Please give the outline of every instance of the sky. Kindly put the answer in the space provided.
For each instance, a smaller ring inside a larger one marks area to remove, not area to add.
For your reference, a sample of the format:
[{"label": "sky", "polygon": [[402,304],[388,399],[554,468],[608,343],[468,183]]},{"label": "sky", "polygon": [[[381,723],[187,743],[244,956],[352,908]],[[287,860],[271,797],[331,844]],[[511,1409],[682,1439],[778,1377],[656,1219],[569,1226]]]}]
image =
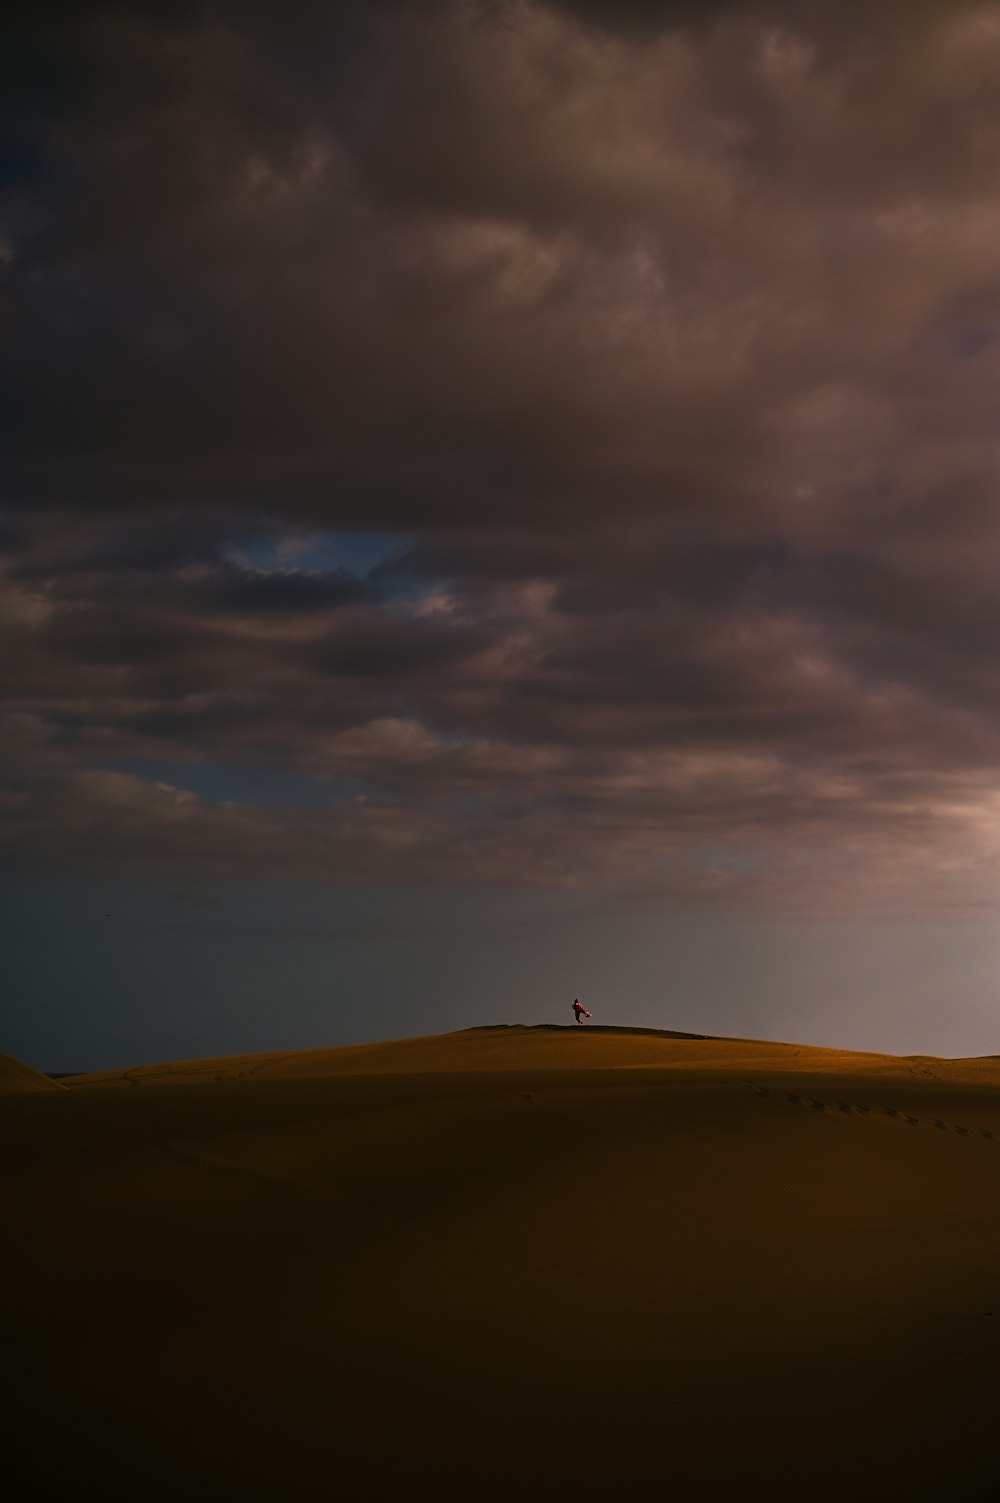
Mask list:
[{"label": "sky", "polygon": [[50,1070],[382,1038],[495,1022],[565,1021],[578,994],[601,1021],[946,1055],[993,1051],[1000,1034],[1000,524],[996,406],[1000,377],[1000,4],[943,0],[375,0],[69,4],[35,0],[15,16],[0,63],[0,982],[10,1007],[0,1046]]}]

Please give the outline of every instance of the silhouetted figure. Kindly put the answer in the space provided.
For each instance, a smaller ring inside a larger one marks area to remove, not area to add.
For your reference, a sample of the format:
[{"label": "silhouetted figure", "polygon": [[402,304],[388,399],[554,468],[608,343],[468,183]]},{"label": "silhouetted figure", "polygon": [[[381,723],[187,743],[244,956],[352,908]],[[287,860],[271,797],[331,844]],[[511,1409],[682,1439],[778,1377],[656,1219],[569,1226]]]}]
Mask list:
[{"label": "silhouetted figure", "polygon": [[582,1026],[582,1017],[591,1018],[591,1013],[585,1009],[577,998],[572,1005],[575,1015],[577,1024]]}]

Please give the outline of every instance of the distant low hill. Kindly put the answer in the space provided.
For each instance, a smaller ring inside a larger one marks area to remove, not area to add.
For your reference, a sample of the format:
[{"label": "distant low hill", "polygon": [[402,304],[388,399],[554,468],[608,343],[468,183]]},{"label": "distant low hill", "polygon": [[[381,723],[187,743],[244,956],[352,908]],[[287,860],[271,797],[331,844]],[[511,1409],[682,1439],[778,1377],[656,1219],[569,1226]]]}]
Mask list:
[{"label": "distant low hill", "polygon": [[57,1081],[6,1055],[0,1054],[0,1094],[46,1091],[61,1091],[65,1089]]}]

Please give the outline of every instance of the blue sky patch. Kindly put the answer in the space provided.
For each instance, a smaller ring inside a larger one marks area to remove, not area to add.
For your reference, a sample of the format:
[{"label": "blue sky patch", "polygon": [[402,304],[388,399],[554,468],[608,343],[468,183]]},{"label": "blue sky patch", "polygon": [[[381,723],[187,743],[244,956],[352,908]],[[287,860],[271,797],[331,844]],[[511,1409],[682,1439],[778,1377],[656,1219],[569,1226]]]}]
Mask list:
[{"label": "blue sky patch", "polygon": [[307,532],[281,533],[236,540],[228,551],[234,561],[246,567],[266,572],[297,571],[323,573],[344,570],[360,579],[366,579],[375,568],[404,552],[413,542],[408,536],[382,531],[349,531],[325,529]]}]

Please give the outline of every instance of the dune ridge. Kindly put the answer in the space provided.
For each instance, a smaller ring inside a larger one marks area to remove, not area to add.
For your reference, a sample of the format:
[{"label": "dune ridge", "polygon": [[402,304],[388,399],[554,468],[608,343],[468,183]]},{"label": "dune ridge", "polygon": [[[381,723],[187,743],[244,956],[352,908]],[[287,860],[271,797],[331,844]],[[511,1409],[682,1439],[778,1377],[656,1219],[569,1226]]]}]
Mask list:
[{"label": "dune ridge", "polygon": [[1000,1477],[991,1442],[1000,1327],[1000,1196],[1000,1062],[931,1060],[654,1032],[510,1025],[387,1043],[150,1066],[79,1077],[51,1093],[0,1096],[0,1137],[9,1275],[0,1288],[0,1315],[21,1381],[10,1405],[14,1458],[66,1488],[99,1473],[105,1496],[248,1498],[389,1498],[414,1489],[445,1499],[670,1497],[680,1503],[838,1498],[986,1503]]},{"label": "dune ridge", "polygon": [[927,1056],[901,1056],[774,1041],[723,1037],[695,1033],[604,1025],[502,1024],[378,1043],[166,1062],[69,1076],[65,1083],[70,1088],[160,1086],[187,1083],[241,1083],[264,1078],[320,1078],[351,1075],[510,1071],[555,1068],[560,1070],[650,1068],[689,1071],[703,1067],[716,1071],[771,1069],[829,1073],[882,1074],[1000,1085],[1000,1056],[956,1060]]}]

